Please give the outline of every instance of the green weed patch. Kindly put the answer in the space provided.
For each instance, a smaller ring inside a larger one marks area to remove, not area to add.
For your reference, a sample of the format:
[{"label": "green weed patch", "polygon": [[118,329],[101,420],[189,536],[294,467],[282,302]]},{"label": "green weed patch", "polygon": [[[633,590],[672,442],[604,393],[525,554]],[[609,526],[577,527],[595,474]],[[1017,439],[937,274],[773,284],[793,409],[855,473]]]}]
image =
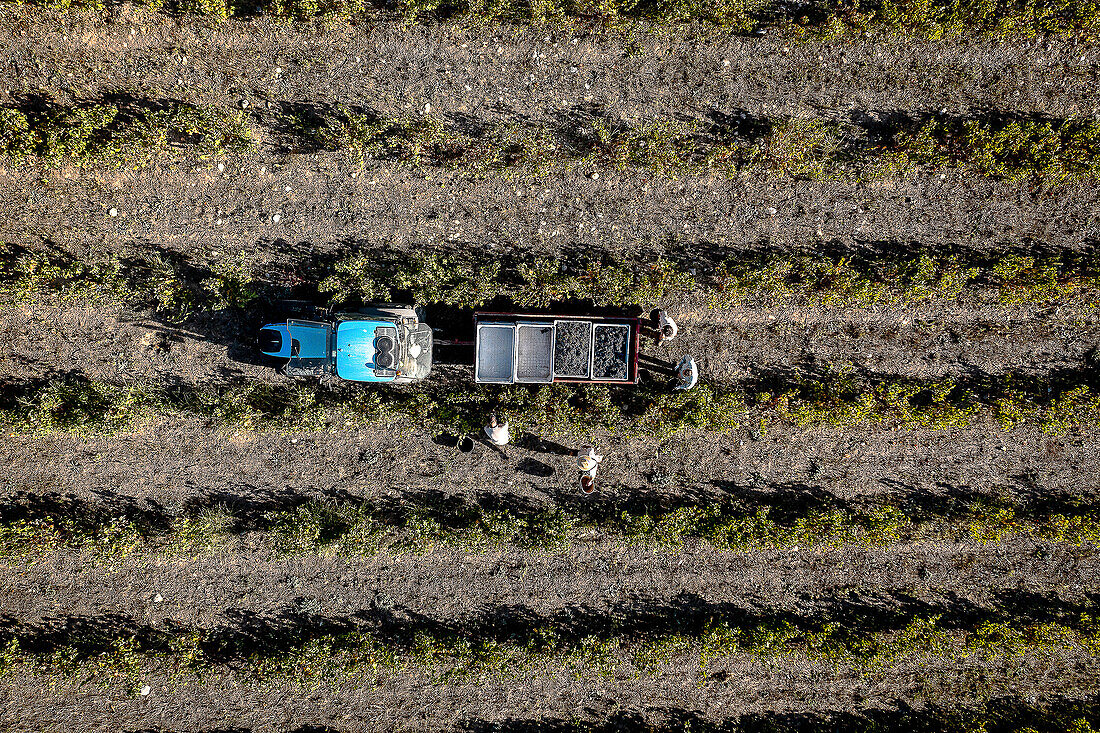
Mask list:
[{"label": "green weed patch", "polygon": [[[568,261],[534,255],[504,259],[476,253],[420,248],[407,252],[374,247],[310,267],[303,276],[318,284],[314,301],[335,304],[404,301],[472,310],[493,303],[510,308],[535,309],[562,303],[649,309],[679,298],[700,298],[713,308],[782,305],[833,307],[905,306],[923,302],[994,297],[1005,304],[1048,305],[1068,302],[1089,309],[1100,291],[1100,261],[1092,254],[1028,256],[1011,253],[936,255],[925,253],[914,255],[871,254],[855,256],[774,252],[733,254],[702,274],[692,275],[674,262],[658,258],[630,263],[610,258]],[[128,257],[79,258],[61,250],[26,250],[0,245],[0,299],[13,305],[44,297],[72,303],[118,304],[137,309],[150,309],[173,320],[226,309],[243,309],[285,297],[287,291],[261,279],[257,263],[245,253],[210,258],[209,264],[197,265],[159,253]]]},{"label": "green weed patch", "polygon": [[1085,372],[1054,383],[1011,374],[998,377],[991,383],[968,383],[947,379],[935,382],[865,376],[853,369],[825,372],[799,372],[769,375],[734,387],[699,386],[689,392],[671,392],[665,384],[647,382],[635,387],[553,385],[531,388],[429,384],[369,391],[360,388],[254,384],[240,387],[184,387],[160,389],[149,386],[109,384],[71,375],[32,385],[11,385],[6,407],[0,409],[0,423],[9,434],[106,433],[137,429],[149,417],[198,418],[216,426],[297,431],[344,429],[390,417],[434,432],[476,433],[492,410],[507,415],[514,428],[580,439],[598,429],[634,436],[665,437],[687,429],[721,432],[776,421],[802,428],[888,425],[911,429],[942,429],[964,427],[984,418],[996,420],[1007,430],[1029,424],[1055,435],[1100,423],[1100,398]]},{"label": "green weed patch", "polygon": [[1074,178],[1095,177],[1100,171],[1100,122],[1089,119],[1070,119],[1061,121],[1015,120],[995,124],[969,120],[933,119],[915,130],[897,132],[894,143],[899,155],[897,163],[903,169],[917,166],[935,168],[963,168],[988,177],[1008,179],[1032,178],[1053,182]]},{"label": "green weed patch", "polygon": [[478,132],[463,132],[431,113],[394,119],[340,108],[335,111],[290,108],[281,127],[305,149],[347,150],[360,161],[373,160],[415,168],[438,167],[479,175],[494,171],[538,176],[554,168],[644,170],[664,176],[709,175],[732,177],[745,171],[806,180],[825,177],[868,178],[949,169],[1000,179],[1027,179],[1051,184],[1096,177],[1100,167],[1100,122],[1090,118],[1044,119],[915,117],[858,123],[788,117],[742,120],[735,115],[718,122],[655,120],[632,124],[593,113],[560,128],[513,124],[484,124]]},{"label": "green weed patch", "polygon": [[[472,0],[399,0],[392,4],[376,0],[266,0],[246,3],[241,0],[140,0],[138,5],[175,15],[195,15],[216,20],[261,16],[300,21],[318,18],[357,21],[384,19],[426,23],[442,21],[480,23],[536,24],[567,29],[579,25],[587,28],[616,27],[642,22],[667,25],[689,23],[720,28],[736,34],[756,34],[767,31],[794,38],[807,37],[833,40],[863,36],[870,33],[888,33],[929,40],[950,37],[1032,37],[1041,33],[1092,41],[1100,31],[1100,9],[1095,2],[1067,0],[957,0],[941,3],[913,0],[829,0],[817,3],[792,5],[775,0],[523,0],[495,0],[489,3]],[[83,9],[103,12],[106,0],[5,0],[14,4],[32,5],[58,10]]]},{"label": "green weed patch", "polygon": [[619,261],[595,260],[565,264],[562,260],[536,257],[504,266],[501,259],[466,253],[414,252],[388,253],[372,250],[336,260],[320,282],[319,291],[336,302],[410,299],[418,303],[439,303],[462,308],[478,308],[495,299],[526,308],[544,308],[555,302],[586,301],[597,305],[654,307],[674,297],[698,296],[716,308],[746,305],[804,305],[834,307],[887,305],[898,306],[936,300],[950,300],[992,292],[1001,302],[1047,304],[1092,297],[1100,288],[1100,263],[1094,255],[1028,256],[1009,254],[935,256],[931,254],[846,257],[837,255],[785,253],[742,254],[724,260],[709,272],[693,276],[672,262],[660,260],[630,264]]},{"label": "green weed patch", "polygon": [[242,309],[257,300],[261,286],[255,264],[242,254],[211,257],[209,265],[198,267],[185,262],[180,258],[159,253],[123,259],[113,255],[94,258],[80,258],[58,249],[34,251],[0,245],[0,300],[14,306],[46,295],[62,302],[94,305],[117,304],[136,309],[151,309],[175,322],[192,316],[229,308]]}]

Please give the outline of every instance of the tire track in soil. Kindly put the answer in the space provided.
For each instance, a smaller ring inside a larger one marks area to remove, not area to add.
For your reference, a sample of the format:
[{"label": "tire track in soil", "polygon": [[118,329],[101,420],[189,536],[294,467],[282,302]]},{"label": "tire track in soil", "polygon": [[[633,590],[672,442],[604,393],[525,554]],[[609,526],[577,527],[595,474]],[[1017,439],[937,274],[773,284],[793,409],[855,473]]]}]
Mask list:
[{"label": "tire track in soil", "polygon": [[[1100,325],[1073,317],[1069,307],[1048,312],[998,307],[967,309],[954,306],[842,311],[806,307],[712,310],[670,299],[663,304],[682,326],[677,341],[658,346],[644,339],[642,352],[674,362],[684,353],[695,355],[706,383],[732,386],[756,373],[808,364],[854,364],[870,373],[924,379],[1025,372],[1037,374],[1079,369],[1088,364],[1100,338]],[[147,313],[133,313],[111,306],[93,308],[37,302],[8,310],[0,319],[0,336],[9,348],[0,358],[0,379],[17,382],[72,369],[93,379],[124,382],[133,380],[198,385],[286,382],[270,363],[263,363],[251,342],[252,330],[231,315],[204,316],[179,326]],[[468,373],[445,376],[441,372],[437,379],[469,379]]]},{"label": "tire track in soil", "polygon": [[[509,501],[567,505],[576,501],[575,472],[568,458],[510,445],[507,461],[488,449],[465,455],[432,441],[428,435],[398,431],[389,422],[370,430],[288,435],[209,430],[199,425],[156,425],[141,433],[108,437],[10,438],[0,446],[0,482],[9,497],[20,494],[71,493],[87,497],[153,499],[168,506],[191,500],[233,503],[262,502],[276,509],[300,497],[348,496],[403,501],[431,495],[497,496]],[[962,430],[787,430],[771,425],[765,435],[750,436],[748,430],[727,436],[685,433],[655,445],[647,440],[600,436],[596,444],[604,451],[599,502],[645,497],[672,502],[678,498],[719,499],[760,492],[829,493],[842,500],[871,497],[900,500],[916,495],[959,497],[996,490],[1033,498],[1054,494],[1086,497],[1095,491],[1099,451],[1095,431],[1058,438],[1030,428],[1006,432],[989,424]],[[650,482],[661,471],[670,476],[665,485]]]},{"label": "tire track in soil", "polygon": [[359,26],[262,20],[220,23],[127,11],[106,21],[93,14],[58,13],[24,8],[6,14],[8,62],[0,64],[0,88],[86,94],[104,89],[170,93],[233,106],[243,97],[258,105],[266,97],[296,100],[330,99],[397,112],[429,103],[440,113],[462,115],[492,112],[537,119],[564,105],[604,104],[613,114],[634,118],[669,115],[732,101],[754,113],[805,114],[833,108],[843,115],[855,110],[1006,109],[1063,116],[1100,113],[1093,91],[1100,85],[1100,56],[1095,49],[1055,40],[942,40],[926,43],[909,38],[846,39],[843,43],[794,42],[777,38],[744,38],[687,27],[573,33],[501,26],[482,29],[443,24],[425,26],[388,23]]},{"label": "tire track in soil", "polygon": [[[951,303],[879,309],[792,307],[713,309],[672,298],[662,304],[682,327],[677,340],[658,347],[644,339],[643,352],[675,363],[681,354],[693,354],[700,366],[705,384],[733,385],[754,373],[801,364],[854,364],[872,373],[926,379],[1024,371],[1037,374],[1083,368],[1100,341],[1100,322],[1075,316],[1073,305],[1048,308],[989,305],[969,308]],[[9,346],[0,359],[0,380],[33,380],[55,372],[73,370],[92,378],[110,381],[149,380],[192,385],[239,384],[247,382],[286,383],[271,364],[263,363],[252,342],[254,317],[236,317],[232,313],[201,316],[179,325],[150,313],[133,312],[111,305],[91,308],[42,301],[23,304],[0,315],[0,339]]]},{"label": "tire track in soil", "polygon": [[713,551],[702,545],[690,552],[672,553],[618,543],[578,546],[559,552],[434,550],[426,554],[398,555],[386,553],[358,558],[316,556],[273,557],[265,548],[176,559],[135,556],[117,563],[94,563],[75,553],[50,554],[0,578],[5,612],[28,624],[43,618],[123,614],[156,626],[170,620],[210,628],[241,612],[274,616],[307,608],[331,617],[351,616],[382,604],[437,618],[453,618],[499,607],[523,607],[544,616],[586,607],[611,610],[654,601],[726,604],[808,614],[816,606],[849,597],[884,611],[925,603],[927,612],[952,605],[994,607],[1015,603],[1022,609],[1064,598],[1066,603],[1086,603],[1100,591],[1096,579],[1100,561],[1092,548],[1017,539],[983,545],[971,542],[901,544],[871,549],[856,547],[770,550],[746,553]]},{"label": "tire track in soil", "polygon": [[292,156],[277,163],[262,157],[227,158],[220,174],[211,164],[121,172],[79,174],[74,171],[0,172],[0,240],[30,244],[46,238],[69,250],[119,248],[122,243],[143,242],[185,254],[206,251],[266,251],[277,254],[329,249],[334,242],[371,247],[386,243],[401,246],[432,242],[489,250],[519,246],[554,256],[605,252],[628,257],[661,252],[707,269],[714,247],[744,247],[767,241],[779,247],[834,240],[841,244],[895,242],[913,248],[954,242],[989,250],[1020,242],[1041,242],[1043,247],[1081,249],[1100,240],[1100,222],[1090,213],[1100,208],[1100,190],[1087,183],[1067,184],[1052,192],[955,173],[870,182],[798,181],[747,174],[731,181],[697,177],[674,180],[638,171],[606,171],[595,181],[576,170],[517,181],[499,177],[471,181],[460,173],[432,170],[430,177],[388,168],[361,170],[341,155]]}]

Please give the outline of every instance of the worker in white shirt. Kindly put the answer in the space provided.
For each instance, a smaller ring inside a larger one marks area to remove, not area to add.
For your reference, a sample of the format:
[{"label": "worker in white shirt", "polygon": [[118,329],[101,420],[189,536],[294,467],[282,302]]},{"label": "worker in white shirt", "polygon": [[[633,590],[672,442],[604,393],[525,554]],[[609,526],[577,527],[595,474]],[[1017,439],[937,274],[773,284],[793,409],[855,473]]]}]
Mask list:
[{"label": "worker in white shirt", "polygon": [[598,467],[599,463],[603,460],[603,456],[597,455],[591,445],[584,445],[577,452],[577,463],[578,469],[581,473],[580,478],[580,489],[582,494],[588,495],[594,492],[594,480]]},{"label": "worker in white shirt", "polygon": [[683,357],[677,364],[646,354],[638,354],[638,361],[639,367],[653,373],[671,378],[671,385],[674,390],[690,390],[697,384],[699,373],[695,360],[690,356]]},{"label": "worker in white shirt", "polygon": [[676,324],[663,309],[658,309],[657,314],[657,344],[670,342],[677,336],[678,328]]},{"label": "worker in white shirt", "polygon": [[674,387],[675,390],[690,390],[695,386],[698,380],[698,370],[694,359],[690,356],[685,356],[677,366],[675,379],[676,383]]},{"label": "worker in white shirt", "polygon": [[678,332],[678,328],[674,320],[662,309],[657,309],[651,315],[651,324],[643,328],[647,333],[653,336],[655,344],[658,345],[672,341],[676,336]]},{"label": "worker in white shirt", "polygon": [[510,441],[510,434],[508,420],[500,420],[495,412],[490,415],[488,423],[484,428],[484,432],[492,444],[499,446],[507,445]]}]

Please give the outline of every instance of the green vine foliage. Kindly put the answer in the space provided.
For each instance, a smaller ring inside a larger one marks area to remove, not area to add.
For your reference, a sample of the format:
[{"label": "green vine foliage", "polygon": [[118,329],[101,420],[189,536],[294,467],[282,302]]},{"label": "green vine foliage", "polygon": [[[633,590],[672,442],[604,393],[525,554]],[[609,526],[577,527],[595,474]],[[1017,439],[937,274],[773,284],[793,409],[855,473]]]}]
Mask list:
[{"label": "green vine foliage", "polygon": [[[787,37],[836,40],[876,33],[899,35],[919,40],[959,37],[1029,38],[1043,33],[1088,41],[1100,34],[1100,7],[1095,0],[824,0],[810,7],[769,0],[399,0],[392,4],[376,0],[266,0],[256,3],[239,0],[141,0],[140,6],[174,15],[191,14],[221,21],[231,17],[267,16],[299,21],[321,18],[358,21],[388,18],[413,23],[463,19],[469,21],[518,24],[535,24],[565,28],[581,24],[597,27],[617,27],[640,22],[665,25],[688,24],[719,28],[735,34],[753,34],[767,29]],[[102,13],[106,7],[104,0],[5,0],[14,4],[34,5],[55,10],[83,9]]]},{"label": "green vine foliage", "polygon": [[179,102],[163,105],[145,102],[120,105],[104,103],[49,107],[45,112],[29,113],[10,108],[0,109],[0,157],[6,158],[9,165],[19,166],[35,160],[54,165],[70,162],[83,167],[128,167],[146,165],[171,146],[184,146],[195,151],[200,158],[226,151],[241,151],[251,147],[253,133],[242,113],[225,111],[218,108],[201,108]]}]

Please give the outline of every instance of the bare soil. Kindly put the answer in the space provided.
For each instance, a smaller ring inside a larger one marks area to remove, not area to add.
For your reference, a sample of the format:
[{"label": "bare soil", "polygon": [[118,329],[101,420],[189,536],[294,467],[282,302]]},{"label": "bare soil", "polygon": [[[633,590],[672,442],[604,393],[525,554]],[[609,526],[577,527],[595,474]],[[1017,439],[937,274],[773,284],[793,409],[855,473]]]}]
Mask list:
[{"label": "bare soil", "polygon": [[[264,132],[254,152],[204,161],[175,157],[138,170],[0,169],[0,240],[88,255],[177,254],[196,264],[241,251],[256,261],[268,282],[288,282],[347,249],[430,246],[562,257],[606,254],[630,260],[659,254],[701,271],[732,255],[764,248],[862,252],[1008,248],[1026,254],[1093,249],[1100,240],[1100,192],[1089,181],[1053,188],[948,173],[876,181],[670,178],[638,170],[562,171],[515,177],[361,164],[342,153],[294,153],[275,132]],[[692,29],[615,31],[252,22],[206,23],[117,7],[103,13],[0,10],[0,105],[40,92],[63,101],[120,93],[233,106],[246,99],[254,119],[268,119],[288,103],[362,105],[390,115],[431,108],[450,122],[531,121],[569,127],[595,106],[630,121],[723,114],[825,114],[834,118],[941,110],[1097,115],[1098,51],[1065,41],[871,40],[834,44],[728,37]],[[410,506],[454,496],[486,506],[636,507],[754,498],[777,507],[811,501],[834,507],[872,496],[900,506],[939,506],[999,492],[1035,502],[1049,497],[1095,499],[1100,437],[1093,429],[1052,436],[1030,426],[1009,431],[982,419],[966,429],[816,428],[747,425],[726,436],[690,430],[668,439],[588,435],[604,458],[596,497],[579,497],[571,460],[521,436],[499,453],[479,443],[469,455],[398,423],[296,434],[211,428],[200,420],[157,419],[136,432],[114,436],[10,436],[0,443],[0,505],[68,495],[111,512],[225,504],[243,512],[278,511],[310,498],[366,498]],[[0,567],[1,624],[163,625],[174,622],[229,629],[279,628],[298,613],[351,622],[384,603],[400,615],[455,625],[479,615],[637,619],[641,637],[691,609],[763,608],[848,624],[854,607],[897,618],[938,611],[964,618],[996,609],[1026,623],[1093,610],[1100,590],[1095,547],[1019,539],[728,553],[698,543],[680,551],[655,551],[598,536],[556,552],[435,550],[421,555],[285,557],[245,534],[224,551],[196,557],[135,556],[112,566],[69,551]],[[671,661],[650,677],[579,678],[554,668],[521,680],[471,679],[443,684],[411,669],[366,686],[332,680],[313,689],[223,675],[175,682],[150,671],[151,695],[134,700],[121,687],[19,674],[0,677],[0,727],[7,730],[140,731],[579,730],[570,726],[693,720],[713,727],[756,714],[770,719],[975,702],[1003,696],[1022,701],[1097,695],[1097,661],[1075,651],[1058,658],[906,661],[865,675],[808,657],[731,658],[705,676],[694,663]],[[693,300],[665,304],[682,331],[658,356],[695,355],[705,382],[726,385],[790,370],[852,364],[869,375],[984,380],[1013,370],[1042,375],[1089,368],[1100,334],[1096,311],[969,300],[898,307],[713,308]],[[255,354],[252,338],[264,314],[215,313],[175,323],[146,312],[77,303],[31,302],[0,311],[0,381],[10,386],[70,371],[108,381],[205,386],[284,381]],[[438,370],[437,379],[471,380],[467,366]]]}]

